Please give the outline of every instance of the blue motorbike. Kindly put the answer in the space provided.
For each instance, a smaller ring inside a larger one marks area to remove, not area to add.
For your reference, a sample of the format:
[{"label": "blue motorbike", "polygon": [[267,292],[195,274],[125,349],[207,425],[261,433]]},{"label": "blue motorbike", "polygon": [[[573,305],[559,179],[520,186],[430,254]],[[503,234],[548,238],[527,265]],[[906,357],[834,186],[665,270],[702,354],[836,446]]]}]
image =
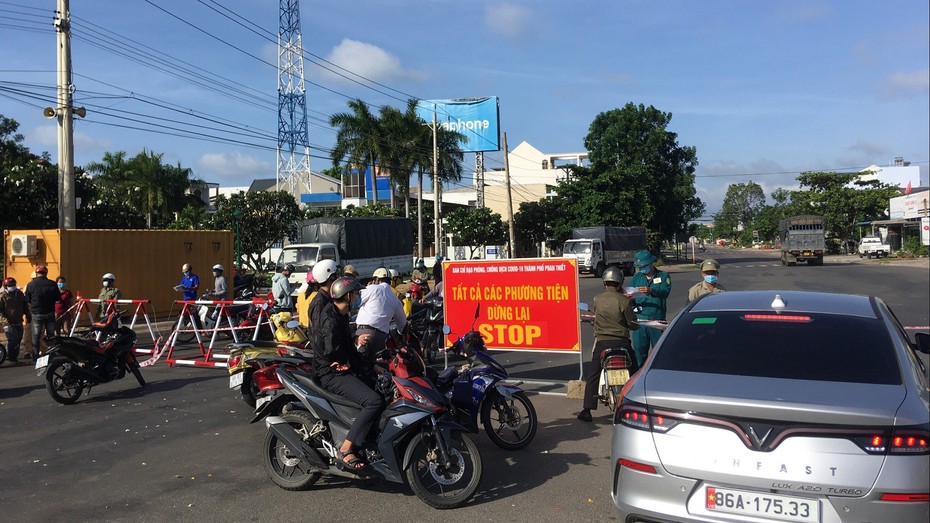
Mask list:
[{"label": "blue motorbike", "polygon": [[[465,358],[467,363],[459,367],[448,367],[434,377],[438,390],[449,399],[457,422],[473,432],[479,432],[478,422],[479,416],[486,433],[493,443],[504,449],[515,450],[527,446],[535,436],[538,423],[536,411],[528,396],[515,384],[504,384],[509,375],[502,365],[488,354],[483,338],[474,328],[474,321],[471,330],[459,338],[447,351]],[[446,324],[442,330],[447,336],[452,331]],[[475,310],[475,320],[480,312],[480,303]]]}]

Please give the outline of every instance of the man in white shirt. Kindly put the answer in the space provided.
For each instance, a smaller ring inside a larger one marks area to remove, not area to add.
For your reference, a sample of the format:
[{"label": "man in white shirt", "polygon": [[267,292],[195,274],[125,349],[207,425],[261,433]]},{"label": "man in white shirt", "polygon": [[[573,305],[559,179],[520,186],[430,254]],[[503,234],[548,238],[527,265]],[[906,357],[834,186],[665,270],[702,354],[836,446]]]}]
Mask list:
[{"label": "man in white shirt", "polygon": [[395,294],[389,284],[390,278],[388,271],[382,267],[374,271],[373,278],[361,292],[359,310],[356,320],[357,328],[356,337],[366,334],[370,334],[367,344],[358,347],[365,361],[373,363],[375,357],[385,346],[385,340],[390,330],[391,322],[394,322],[398,332],[402,332],[406,325],[406,318],[401,300]]}]

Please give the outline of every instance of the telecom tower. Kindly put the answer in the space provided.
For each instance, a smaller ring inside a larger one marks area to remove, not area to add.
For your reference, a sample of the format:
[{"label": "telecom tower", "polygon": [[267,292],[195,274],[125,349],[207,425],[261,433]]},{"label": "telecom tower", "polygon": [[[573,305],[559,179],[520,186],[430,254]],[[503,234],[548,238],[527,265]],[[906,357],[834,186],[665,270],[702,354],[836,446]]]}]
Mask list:
[{"label": "telecom tower", "polygon": [[280,191],[283,187],[291,193],[310,192],[310,166],[305,84],[304,79],[303,56],[299,12],[299,0],[280,0],[280,18],[278,40],[278,129],[276,187]]}]

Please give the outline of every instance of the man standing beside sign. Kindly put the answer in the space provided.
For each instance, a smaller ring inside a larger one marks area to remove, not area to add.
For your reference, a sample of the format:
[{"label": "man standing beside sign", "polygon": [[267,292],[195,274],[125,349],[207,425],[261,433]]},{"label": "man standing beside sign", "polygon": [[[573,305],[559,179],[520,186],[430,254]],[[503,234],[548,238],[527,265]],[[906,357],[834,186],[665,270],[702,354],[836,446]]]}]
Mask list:
[{"label": "man standing beside sign", "polygon": [[636,355],[638,365],[642,366],[646,359],[651,348],[655,346],[663,331],[659,328],[648,326],[649,320],[665,322],[666,318],[666,302],[671,290],[671,282],[670,277],[667,273],[657,270],[653,265],[658,259],[646,249],[635,254],[633,264],[637,272],[631,279],[630,285],[636,289],[635,300],[635,305],[639,307],[636,317],[640,322],[640,328],[632,333],[633,348]]}]

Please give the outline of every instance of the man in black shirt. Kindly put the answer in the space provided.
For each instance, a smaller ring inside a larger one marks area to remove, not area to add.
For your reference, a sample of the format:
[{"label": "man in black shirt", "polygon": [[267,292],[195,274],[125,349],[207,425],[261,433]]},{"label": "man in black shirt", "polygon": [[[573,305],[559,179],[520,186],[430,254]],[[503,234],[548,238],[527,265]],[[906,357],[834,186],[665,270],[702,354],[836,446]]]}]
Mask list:
[{"label": "man in black shirt", "polygon": [[55,303],[61,301],[61,295],[56,283],[47,278],[48,270],[46,266],[39,266],[35,268],[36,276],[25,288],[25,297],[30,309],[32,320],[32,358],[37,360],[43,333],[47,336],[53,336],[55,328]]}]

